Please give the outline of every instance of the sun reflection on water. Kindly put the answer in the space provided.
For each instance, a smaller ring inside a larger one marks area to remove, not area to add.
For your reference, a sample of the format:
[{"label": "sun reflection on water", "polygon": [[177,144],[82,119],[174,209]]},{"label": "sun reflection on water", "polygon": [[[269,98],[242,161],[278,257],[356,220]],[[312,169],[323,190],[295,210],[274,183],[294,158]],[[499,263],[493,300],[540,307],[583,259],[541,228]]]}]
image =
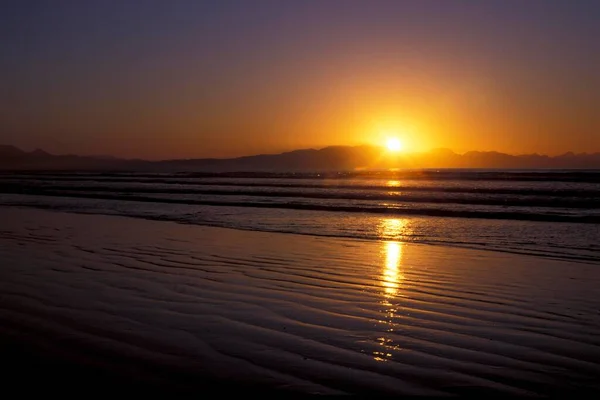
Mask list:
[{"label": "sun reflection on water", "polygon": [[378,231],[379,237],[383,240],[401,240],[409,236],[413,233],[410,225],[410,220],[406,219],[392,218],[386,218],[381,220],[379,224]]},{"label": "sun reflection on water", "polygon": [[[373,352],[373,358],[378,361],[387,361],[393,357],[393,351],[401,349],[394,342],[393,337],[388,334],[394,331],[396,324],[398,303],[397,298],[400,297],[401,282],[405,279],[402,272],[403,266],[402,262],[403,258],[404,242],[388,240],[382,242],[382,268],[380,278],[383,299],[381,300],[383,318],[379,322],[385,325],[384,333],[389,333],[377,338],[376,341],[381,346],[381,350]],[[403,236],[409,228],[409,224],[407,220],[392,218],[381,219],[379,228],[381,239],[390,239],[399,238]]]},{"label": "sun reflection on water", "polygon": [[399,285],[399,281],[403,278],[399,270],[402,256],[402,248],[400,243],[396,242],[384,242],[385,264],[382,275],[382,284],[384,287],[385,294],[388,296],[394,296],[398,294]]}]

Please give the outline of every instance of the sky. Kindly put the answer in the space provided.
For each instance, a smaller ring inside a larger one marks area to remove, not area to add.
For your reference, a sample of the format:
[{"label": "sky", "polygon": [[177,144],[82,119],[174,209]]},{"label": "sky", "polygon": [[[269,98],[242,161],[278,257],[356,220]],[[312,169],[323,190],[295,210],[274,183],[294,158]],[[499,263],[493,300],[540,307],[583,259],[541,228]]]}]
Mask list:
[{"label": "sky", "polygon": [[0,144],[12,144],[29,151],[39,147],[58,154],[106,155],[152,159],[200,157],[227,157],[339,145],[380,144],[389,136],[398,136],[407,152],[447,147],[459,153],[471,150],[551,154],[600,151],[600,1],[516,0],[489,1],[435,0],[402,1],[398,0],[243,0],[235,1],[169,0],[3,0],[0,5]]}]

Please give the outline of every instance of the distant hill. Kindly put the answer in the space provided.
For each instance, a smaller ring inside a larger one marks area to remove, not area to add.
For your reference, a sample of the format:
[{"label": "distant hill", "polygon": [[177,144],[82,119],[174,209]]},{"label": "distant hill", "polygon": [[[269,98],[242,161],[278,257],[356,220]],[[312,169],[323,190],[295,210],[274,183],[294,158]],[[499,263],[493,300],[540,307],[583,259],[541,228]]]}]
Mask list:
[{"label": "distant hill", "polygon": [[4,159],[5,160],[10,158],[14,158],[24,156],[26,153],[16,147],[8,145],[0,145],[0,160]]},{"label": "distant hill", "polygon": [[277,154],[266,154],[224,159],[211,158],[166,160],[162,161],[128,160],[107,157],[88,157],[72,155],[53,155],[40,149],[30,152],[23,151],[13,146],[0,145],[0,170],[75,170],[96,171],[103,170],[163,172],[235,172],[247,171],[258,172],[327,171],[340,171],[370,169],[408,168],[412,169],[429,168],[482,168],[527,169],[544,168],[567,169],[600,169],[600,153],[586,154],[576,154],[569,152],[562,155],[552,157],[538,154],[512,155],[496,152],[483,152],[475,151],[459,154],[447,149],[436,149],[421,153],[390,153],[383,148],[375,146],[333,146],[320,149],[305,149]]}]

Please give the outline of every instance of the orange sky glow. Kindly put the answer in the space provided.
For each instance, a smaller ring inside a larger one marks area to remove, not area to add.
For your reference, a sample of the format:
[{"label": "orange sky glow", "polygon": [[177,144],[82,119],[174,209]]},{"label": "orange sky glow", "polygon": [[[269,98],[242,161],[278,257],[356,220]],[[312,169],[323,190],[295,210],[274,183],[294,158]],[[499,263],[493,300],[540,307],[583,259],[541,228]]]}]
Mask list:
[{"label": "orange sky glow", "polygon": [[0,75],[6,84],[0,96],[0,144],[11,144],[29,150],[39,147],[58,154],[104,155],[152,159],[204,157],[228,157],[339,145],[384,144],[387,136],[398,136],[406,153],[446,147],[459,153],[473,150],[556,155],[568,152],[600,152],[600,115],[593,105],[600,104],[600,69],[599,26],[589,5],[535,3],[519,8],[520,2],[506,1],[474,5],[419,2],[297,2],[303,4],[263,3],[258,4],[209,2],[156,4],[141,9],[134,2],[120,8],[109,2],[62,5],[33,11],[17,6],[0,20],[7,34],[0,47],[8,62],[0,64]]}]

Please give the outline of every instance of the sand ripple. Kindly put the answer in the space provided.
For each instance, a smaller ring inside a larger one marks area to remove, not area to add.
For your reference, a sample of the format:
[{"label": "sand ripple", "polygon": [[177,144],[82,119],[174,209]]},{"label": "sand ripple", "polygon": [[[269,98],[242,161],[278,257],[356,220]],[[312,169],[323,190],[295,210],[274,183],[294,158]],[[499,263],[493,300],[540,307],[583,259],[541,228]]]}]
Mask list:
[{"label": "sand ripple", "polygon": [[33,210],[1,209],[0,246],[1,271],[0,292],[3,332],[53,333],[68,342],[74,341],[158,363],[181,365],[205,376],[242,382],[247,381],[309,393],[416,394],[430,395],[471,393],[477,389],[512,394],[554,394],[580,388],[599,389],[600,367],[600,270],[598,266],[508,254],[393,242],[370,242],[222,229],[102,216],[64,214]]}]

